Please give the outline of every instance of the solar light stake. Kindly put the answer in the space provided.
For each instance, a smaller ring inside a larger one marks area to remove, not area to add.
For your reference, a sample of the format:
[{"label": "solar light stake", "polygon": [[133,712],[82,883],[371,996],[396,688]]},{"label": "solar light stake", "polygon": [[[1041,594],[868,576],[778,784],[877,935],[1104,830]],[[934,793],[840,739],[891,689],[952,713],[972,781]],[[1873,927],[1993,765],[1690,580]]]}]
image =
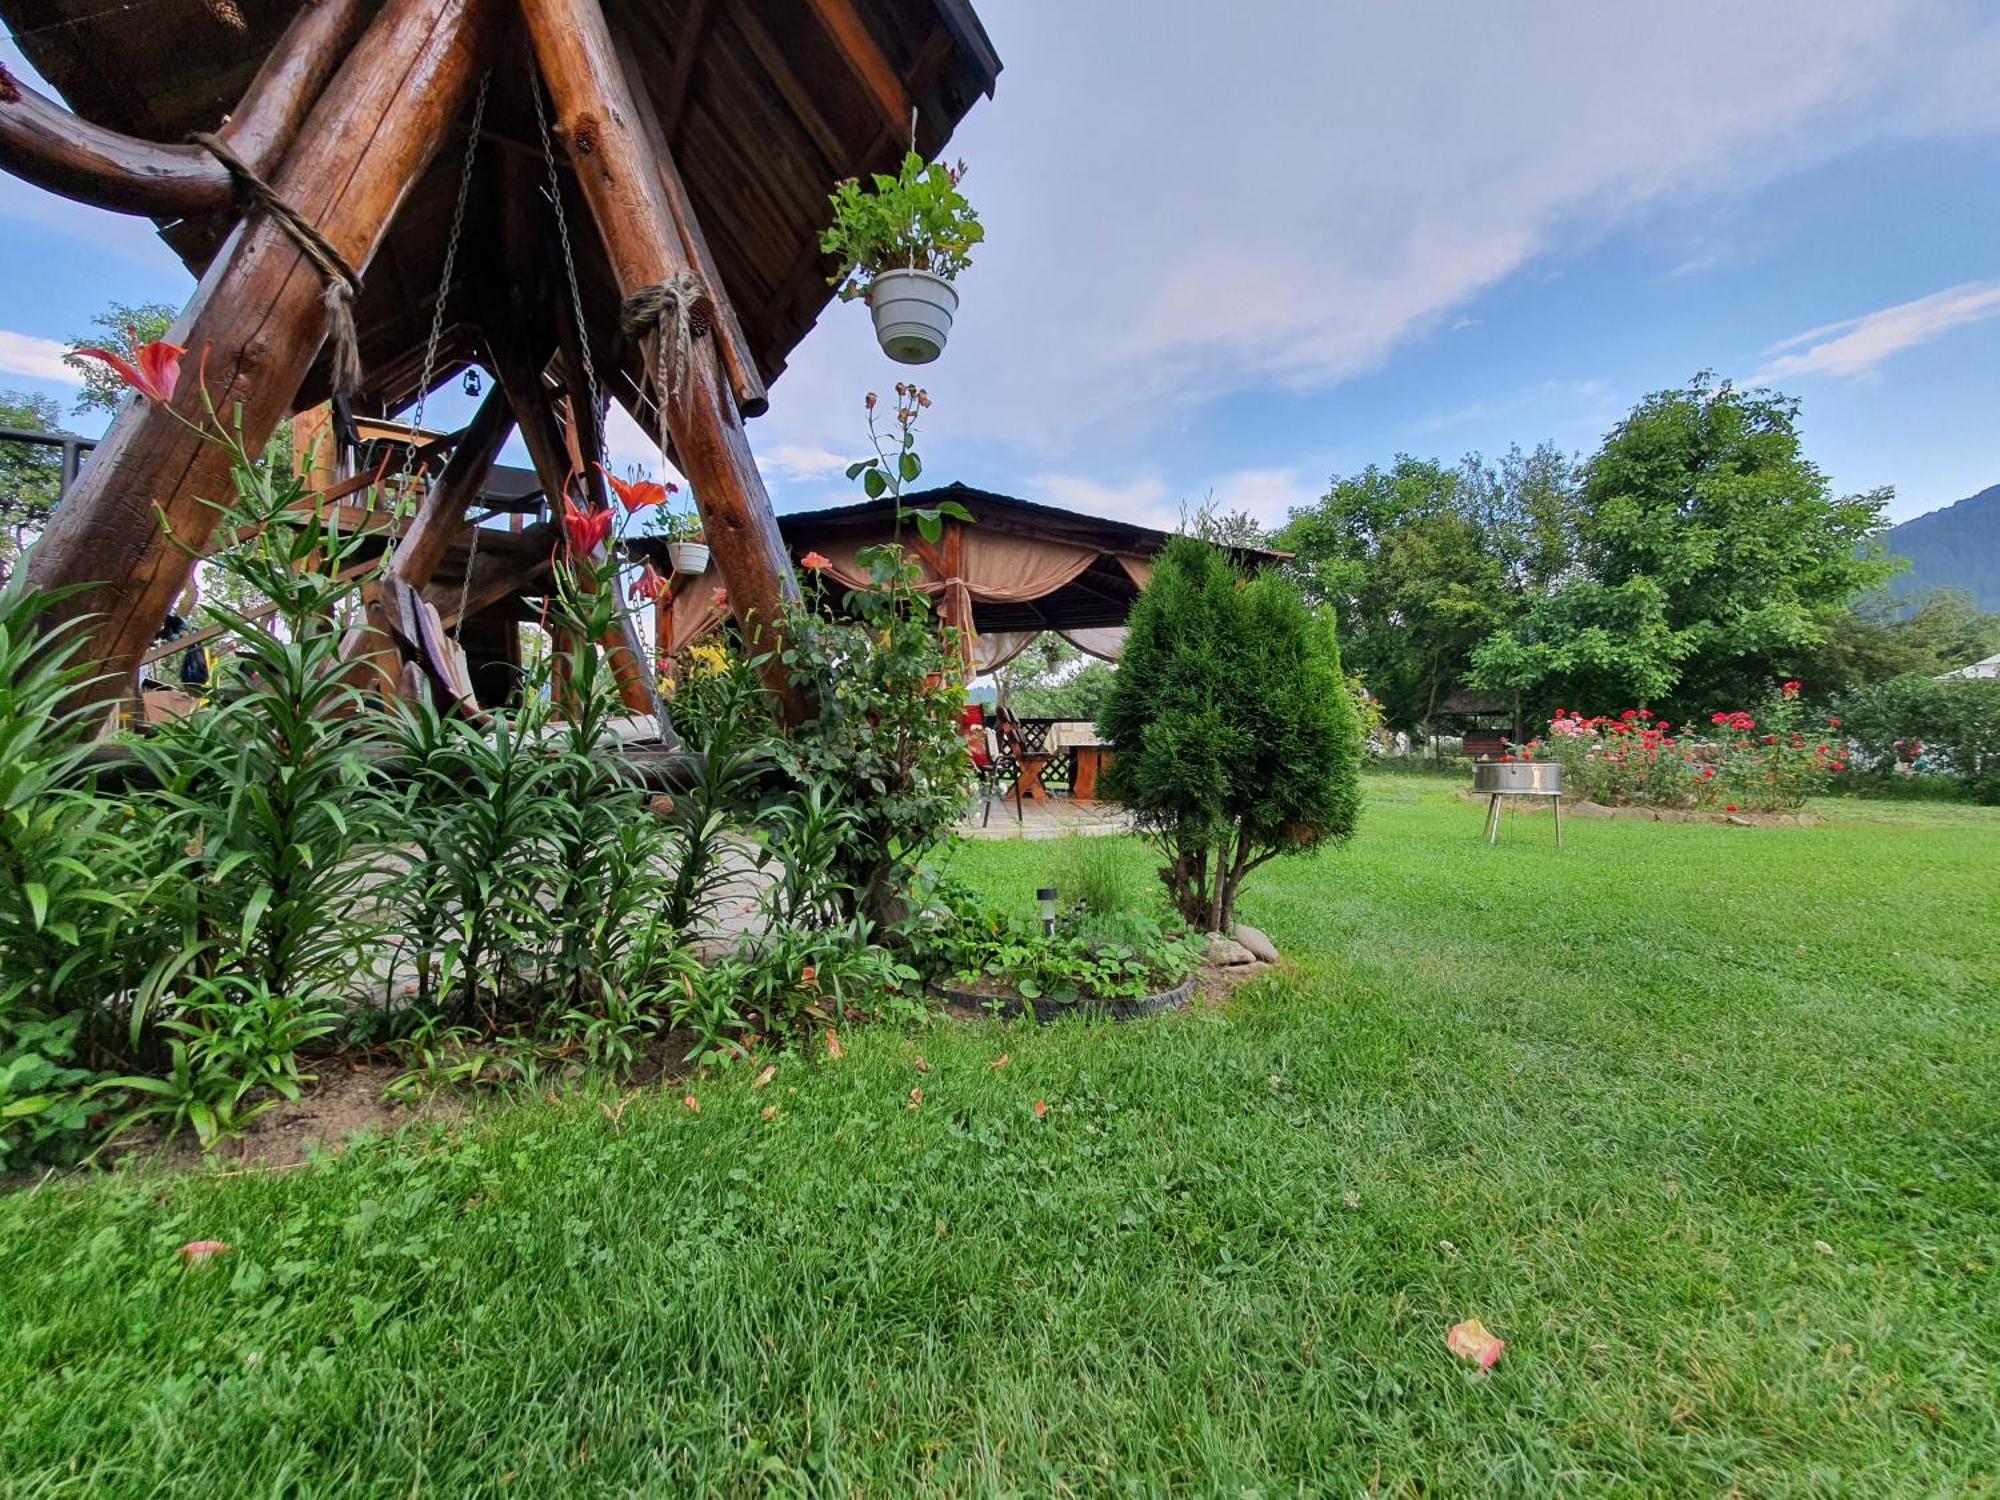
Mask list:
[{"label": "solar light stake", "polygon": [[1053,937],[1055,930],[1059,891],[1051,886],[1037,889],[1037,897],[1043,922],[1045,936]]}]

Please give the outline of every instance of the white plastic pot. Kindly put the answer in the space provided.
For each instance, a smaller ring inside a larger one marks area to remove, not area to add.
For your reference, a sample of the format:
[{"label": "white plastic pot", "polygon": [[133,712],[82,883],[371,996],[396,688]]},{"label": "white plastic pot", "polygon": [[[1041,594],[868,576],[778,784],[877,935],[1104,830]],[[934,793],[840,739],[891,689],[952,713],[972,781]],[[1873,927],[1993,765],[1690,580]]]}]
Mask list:
[{"label": "white plastic pot", "polygon": [[894,270],[878,273],[869,284],[868,298],[880,347],[891,359],[904,364],[924,364],[937,360],[947,342],[959,298],[954,286],[942,277],[920,270]]},{"label": "white plastic pot", "polygon": [[667,549],[671,569],[677,574],[696,575],[704,573],[708,569],[710,558],[710,547],[704,543],[683,541],[669,542]]}]

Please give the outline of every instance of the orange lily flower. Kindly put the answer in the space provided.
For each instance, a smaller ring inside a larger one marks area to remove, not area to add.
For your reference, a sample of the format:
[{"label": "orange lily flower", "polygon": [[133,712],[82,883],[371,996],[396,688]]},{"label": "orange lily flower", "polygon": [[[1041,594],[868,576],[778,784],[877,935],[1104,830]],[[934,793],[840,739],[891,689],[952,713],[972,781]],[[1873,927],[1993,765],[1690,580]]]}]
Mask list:
[{"label": "orange lily flower", "polygon": [[99,348],[82,348],[75,351],[78,356],[98,359],[109,365],[124,383],[148,399],[161,402],[170,401],[177,384],[181,358],[187,349],[162,341],[152,341],[136,350],[136,365],[116,352]]}]

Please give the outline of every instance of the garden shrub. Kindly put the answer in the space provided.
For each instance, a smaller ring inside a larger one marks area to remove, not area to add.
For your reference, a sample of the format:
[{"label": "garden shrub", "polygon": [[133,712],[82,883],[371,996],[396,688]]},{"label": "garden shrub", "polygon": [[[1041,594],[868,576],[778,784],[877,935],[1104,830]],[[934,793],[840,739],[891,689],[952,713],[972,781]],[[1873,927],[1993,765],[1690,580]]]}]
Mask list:
[{"label": "garden shrub", "polygon": [[1646,709],[1627,709],[1617,715],[1589,717],[1558,709],[1545,736],[1532,739],[1501,759],[1550,760],[1563,765],[1565,793],[1600,805],[1771,812],[1796,809],[1848,769],[1848,750],[1840,718],[1819,716],[1804,705],[1799,682],[1785,682],[1773,700],[1756,712],[1722,709],[1711,714],[1708,733],[1681,730]]},{"label": "garden shrub", "polygon": [[1268,860],[1351,837],[1359,812],[1359,731],[1330,616],[1309,609],[1291,582],[1268,571],[1246,582],[1221,551],[1191,538],[1175,538],[1160,557],[1149,584],[1133,607],[1118,678],[1099,724],[1117,754],[1104,783],[1166,857],[1162,877],[1181,916],[1203,930],[1228,930],[1243,877]]},{"label": "garden shrub", "polygon": [[1882,780],[1898,772],[1950,778],[1978,801],[2000,804],[2000,680],[1906,674],[1850,692],[1838,705],[1841,720],[1872,780]]}]

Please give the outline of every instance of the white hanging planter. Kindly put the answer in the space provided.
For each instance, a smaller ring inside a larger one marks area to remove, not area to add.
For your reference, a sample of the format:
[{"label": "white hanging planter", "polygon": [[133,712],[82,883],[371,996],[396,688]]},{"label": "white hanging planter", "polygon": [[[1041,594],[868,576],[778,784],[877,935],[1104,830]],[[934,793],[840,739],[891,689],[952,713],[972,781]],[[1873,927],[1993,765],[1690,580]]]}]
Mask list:
[{"label": "white hanging planter", "polygon": [[942,277],[922,270],[899,269],[877,273],[870,283],[867,295],[881,349],[894,361],[911,365],[931,363],[940,356],[948,339],[959,298],[954,286]]},{"label": "white hanging planter", "polygon": [[708,569],[710,558],[710,547],[705,543],[685,541],[677,541],[668,543],[667,551],[670,564],[674,574],[699,575]]}]

